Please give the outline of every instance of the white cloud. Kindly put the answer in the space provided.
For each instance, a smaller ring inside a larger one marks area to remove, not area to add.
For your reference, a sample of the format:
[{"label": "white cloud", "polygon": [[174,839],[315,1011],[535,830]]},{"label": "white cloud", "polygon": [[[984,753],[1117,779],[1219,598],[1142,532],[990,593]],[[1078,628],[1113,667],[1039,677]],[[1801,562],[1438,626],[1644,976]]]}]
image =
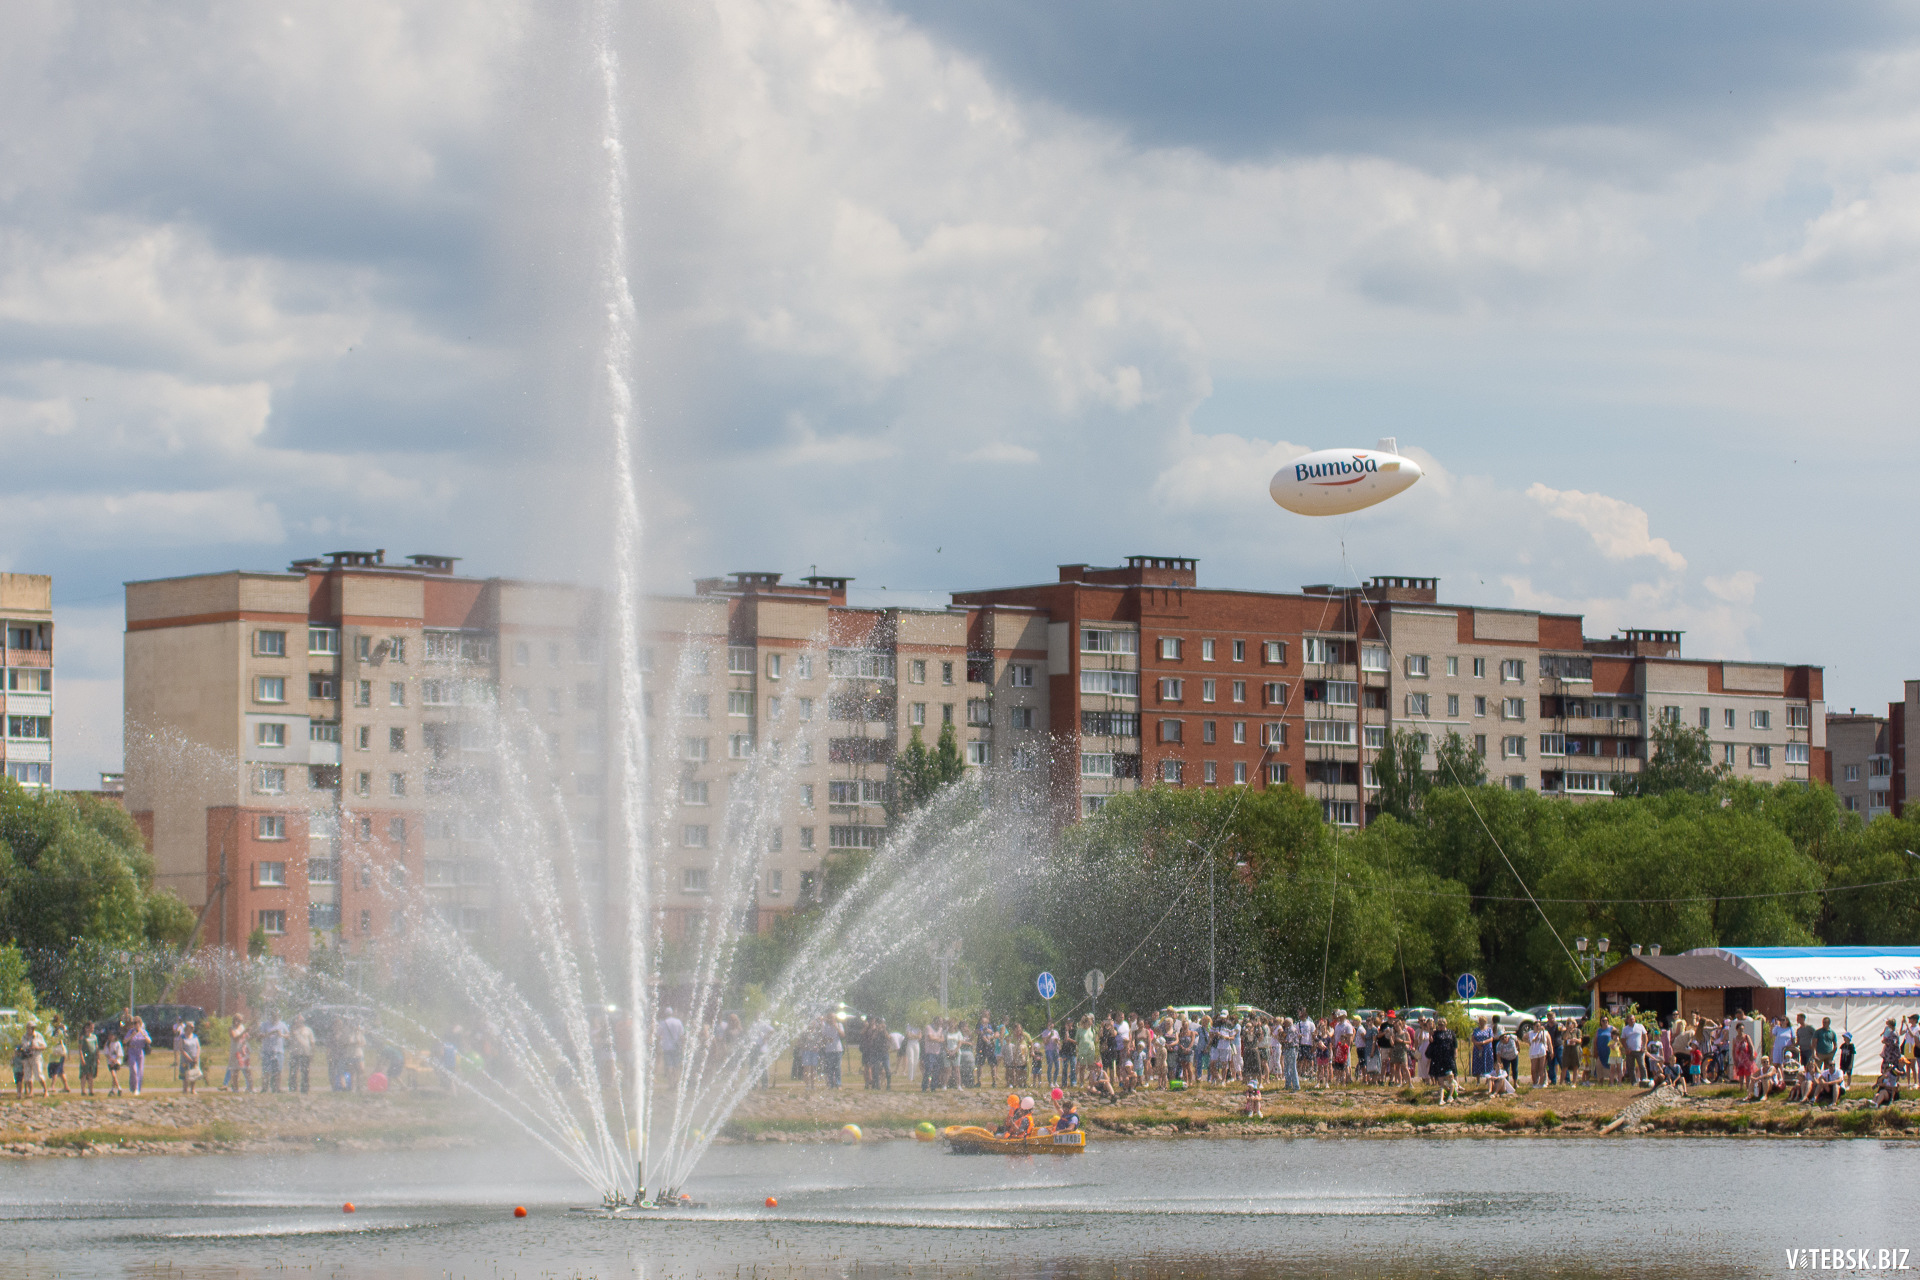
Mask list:
[{"label": "white cloud", "polygon": [[1875,179],[1864,194],[1835,202],[1832,207],[1807,223],[1802,245],[1791,252],[1767,259],[1748,268],[1748,275],[1760,281],[1814,278],[1842,283],[1862,279],[1885,280],[1920,258],[1920,174],[1904,173]]},{"label": "white cloud", "polygon": [[1537,481],[1525,491],[1527,497],[1541,504],[1554,515],[1585,530],[1603,555],[1614,560],[1651,557],[1673,572],[1684,572],[1688,563],[1665,539],[1651,537],[1648,512],[1629,503],[1601,494],[1554,490]]},{"label": "white cloud", "polygon": [[1177,511],[1200,512],[1219,507],[1272,506],[1267,486],[1271,476],[1287,463],[1311,451],[1309,447],[1284,441],[1272,442],[1249,439],[1233,434],[1199,435],[1184,430],[1172,450],[1176,458],[1157,475],[1149,492],[1153,501],[1161,507]]}]

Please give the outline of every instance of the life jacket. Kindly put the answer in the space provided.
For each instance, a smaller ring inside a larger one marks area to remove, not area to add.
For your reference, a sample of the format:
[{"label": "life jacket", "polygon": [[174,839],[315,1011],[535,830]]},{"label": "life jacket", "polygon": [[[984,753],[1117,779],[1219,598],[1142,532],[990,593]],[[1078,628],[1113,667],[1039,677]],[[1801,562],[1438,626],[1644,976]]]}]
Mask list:
[{"label": "life jacket", "polygon": [[1030,1136],[1034,1131],[1034,1122],[1031,1114],[1021,1114],[1009,1120],[1008,1129],[1008,1137],[1019,1138]]}]

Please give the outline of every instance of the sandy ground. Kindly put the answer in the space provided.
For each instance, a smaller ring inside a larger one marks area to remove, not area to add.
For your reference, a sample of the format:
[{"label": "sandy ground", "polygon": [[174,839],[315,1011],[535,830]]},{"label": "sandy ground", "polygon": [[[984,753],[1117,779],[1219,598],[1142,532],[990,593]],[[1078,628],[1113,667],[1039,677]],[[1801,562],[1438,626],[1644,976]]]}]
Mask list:
[{"label": "sandy ground", "polygon": [[[164,1084],[139,1098],[53,1094],[51,1098],[0,1099],[0,1157],[450,1147],[484,1140],[497,1122],[486,1108],[471,1098],[424,1087],[383,1093],[238,1094],[204,1089],[189,1098]],[[1594,1137],[1644,1094],[1628,1087],[1562,1087],[1528,1090],[1500,1100],[1475,1091],[1463,1101],[1440,1107],[1435,1090],[1364,1087],[1268,1091],[1260,1118],[1244,1116],[1239,1087],[1144,1091],[1114,1104],[1082,1104],[1083,1120],[1094,1138],[1166,1138],[1280,1136],[1510,1135],[1517,1137]],[[788,1082],[749,1094],[721,1137],[729,1143],[837,1139],[844,1124],[857,1124],[868,1138],[910,1137],[919,1124],[994,1123],[1004,1112],[1005,1087],[923,1093],[917,1089],[867,1090],[854,1078],[849,1088],[808,1090]],[[1736,1089],[1707,1088],[1692,1097],[1658,1097],[1639,1102],[1631,1131],[1643,1133],[1817,1137],[1864,1136],[1920,1139],[1920,1106],[1910,1100],[1879,1112],[1857,1098],[1832,1107],[1742,1103]]]}]

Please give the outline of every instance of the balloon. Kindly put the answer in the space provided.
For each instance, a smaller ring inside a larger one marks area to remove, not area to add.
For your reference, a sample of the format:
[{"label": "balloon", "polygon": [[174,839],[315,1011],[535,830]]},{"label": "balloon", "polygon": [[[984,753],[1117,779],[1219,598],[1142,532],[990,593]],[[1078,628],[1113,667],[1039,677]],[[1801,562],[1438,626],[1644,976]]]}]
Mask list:
[{"label": "balloon", "polygon": [[777,1207],[778,1202],[776,1197],[770,1196],[765,1198],[764,1205],[769,1209]]},{"label": "balloon", "polygon": [[843,1126],[841,1132],[841,1141],[848,1144],[857,1143],[862,1140],[862,1132],[857,1125],[850,1123]]},{"label": "balloon", "polygon": [[1009,1109],[1017,1108],[1020,1102],[1019,1095],[1015,1094],[1011,1094],[1007,1096],[1006,1104]]},{"label": "balloon", "polygon": [[1310,516],[1338,515],[1364,509],[1401,493],[1423,477],[1423,470],[1416,462],[1399,454],[1394,438],[1384,438],[1375,449],[1329,449],[1310,453],[1285,466],[1270,479],[1269,491],[1275,502],[1291,512]]},{"label": "balloon", "polygon": [[1062,1088],[1058,1087],[1054,1087],[1051,1091],[1050,1096],[1050,1101],[1057,1103],[1064,1098],[1064,1092]]},{"label": "balloon", "polygon": [[517,1218],[525,1218],[528,1212],[524,1206],[516,1206],[513,1211],[513,1216]]},{"label": "balloon", "polygon": [[1030,1097],[1024,1097],[1019,1100],[1021,1108],[1027,1110],[1032,1110],[1034,1107],[1034,1100]]},{"label": "balloon", "polygon": [[916,1140],[925,1141],[934,1141],[938,1135],[935,1125],[930,1121],[922,1121],[916,1126],[915,1135]]},{"label": "balloon", "polygon": [[369,1092],[378,1093],[385,1093],[388,1088],[388,1078],[384,1073],[374,1072],[367,1077],[366,1084]]}]

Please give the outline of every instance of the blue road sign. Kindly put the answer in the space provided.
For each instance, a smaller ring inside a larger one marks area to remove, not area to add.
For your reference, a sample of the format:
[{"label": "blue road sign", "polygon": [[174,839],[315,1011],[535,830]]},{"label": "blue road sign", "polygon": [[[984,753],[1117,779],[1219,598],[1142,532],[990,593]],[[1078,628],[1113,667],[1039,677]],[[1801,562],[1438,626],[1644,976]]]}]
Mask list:
[{"label": "blue road sign", "polygon": [[1037,977],[1036,984],[1038,992],[1042,999],[1049,1001],[1056,995],[1057,987],[1053,974],[1046,972],[1042,972]]},{"label": "blue road sign", "polygon": [[1477,980],[1472,973],[1462,973],[1456,981],[1456,991],[1461,999],[1473,999],[1477,994],[1479,989]]}]

